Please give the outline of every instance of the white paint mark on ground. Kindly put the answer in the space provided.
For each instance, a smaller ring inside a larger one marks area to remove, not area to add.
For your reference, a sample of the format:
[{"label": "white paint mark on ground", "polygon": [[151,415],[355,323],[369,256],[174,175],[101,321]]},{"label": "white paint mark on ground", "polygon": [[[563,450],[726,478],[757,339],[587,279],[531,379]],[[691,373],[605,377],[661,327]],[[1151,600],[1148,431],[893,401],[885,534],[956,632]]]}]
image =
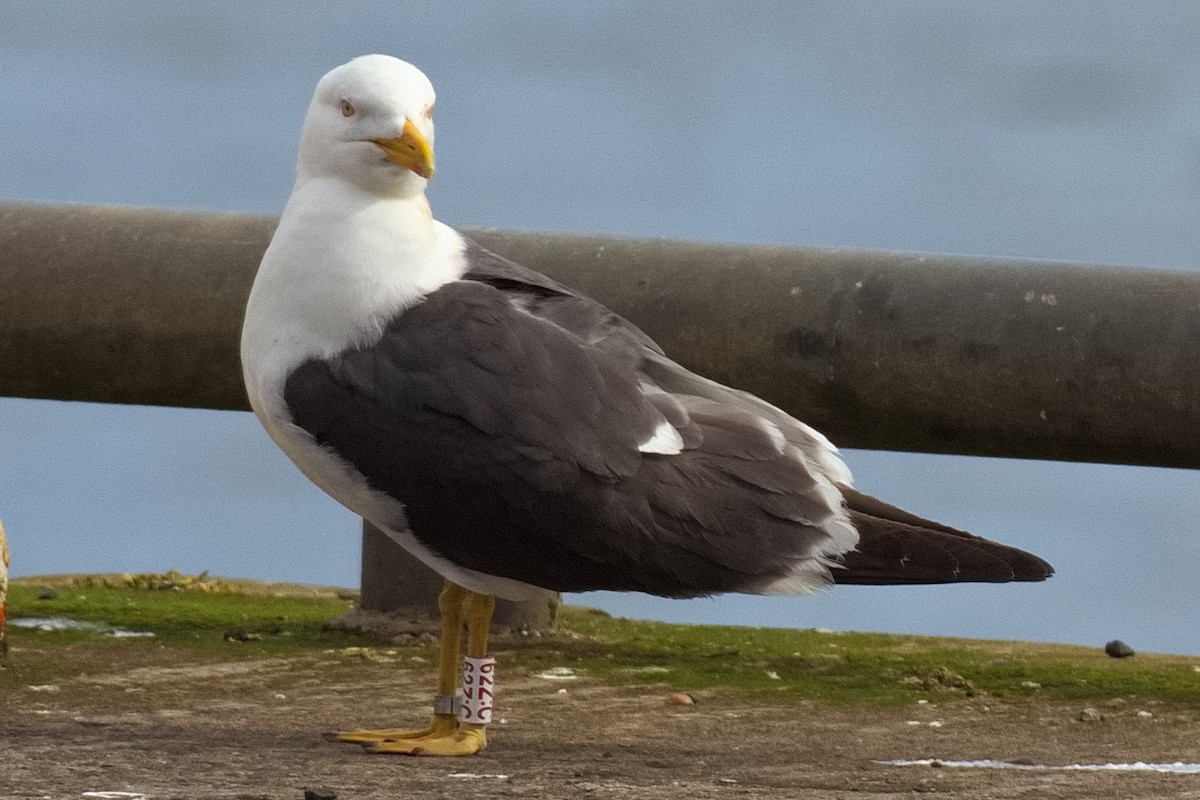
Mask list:
[{"label": "white paint mark on ground", "polygon": [[556,667],[537,674],[536,677],[553,681],[567,681],[576,680],[578,676],[573,669],[565,667]]},{"label": "white paint mark on ground", "polygon": [[892,766],[925,766],[955,768],[1011,769],[1041,771],[1118,771],[1190,774],[1200,774],[1200,764],[1179,762],[1167,763],[1149,763],[1145,762],[1090,764],[1074,764],[1059,766],[1033,764],[1011,761],[988,759],[968,761],[954,761],[934,759],[917,759],[915,760],[896,760],[876,762]]}]

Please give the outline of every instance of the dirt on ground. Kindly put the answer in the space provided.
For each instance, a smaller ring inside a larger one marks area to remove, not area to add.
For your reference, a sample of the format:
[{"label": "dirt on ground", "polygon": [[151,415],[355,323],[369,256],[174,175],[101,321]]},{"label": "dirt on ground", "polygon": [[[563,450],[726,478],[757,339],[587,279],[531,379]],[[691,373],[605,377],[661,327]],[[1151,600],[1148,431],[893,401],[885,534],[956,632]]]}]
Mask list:
[{"label": "dirt on ground", "polygon": [[[1079,763],[1200,761],[1200,709],[1115,701],[1098,708],[1098,719],[1081,720],[1082,704],[932,692],[927,702],[899,707],[833,706],[809,701],[773,706],[716,691],[700,693],[694,705],[673,705],[669,696],[688,687],[657,685],[612,687],[585,680],[563,681],[529,675],[504,678],[504,652],[499,653],[501,694],[487,752],[461,760],[372,755],[353,745],[324,742],[320,733],[331,728],[420,724],[430,708],[432,663],[403,649],[381,656],[341,651],[291,657],[183,662],[164,648],[162,659],[93,670],[57,684],[16,687],[0,695],[0,798],[80,798],[91,792],[166,799],[302,800],[305,788],[326,788],[343,800],[462,797],[573,798],[909,798],[918,793],[970,798],[1200,798],[1200,775],[1072,771],[1054,768]],[[1016,759],[1021,769],[971,769],[934,765],[897,767],[883,762],[923,758],[949,760]]]}]

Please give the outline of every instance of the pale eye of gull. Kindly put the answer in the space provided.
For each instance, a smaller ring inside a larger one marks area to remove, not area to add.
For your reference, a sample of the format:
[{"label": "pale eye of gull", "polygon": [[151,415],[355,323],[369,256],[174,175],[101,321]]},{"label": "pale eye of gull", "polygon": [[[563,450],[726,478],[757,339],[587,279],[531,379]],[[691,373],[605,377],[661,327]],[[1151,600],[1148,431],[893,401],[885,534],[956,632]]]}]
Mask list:
[{"label": "pale eye of gull", "polygon": [[343,98],[339,102],[339,107],[341,112],[344,117],[348,117],[353,116],[356,112],[355,106],[347,99]]},{"label": "pale eye of gull", "polygon": [[434,104],[430,103],[422,112],[424,117],[429,120],[433,119],[434,108]]}]

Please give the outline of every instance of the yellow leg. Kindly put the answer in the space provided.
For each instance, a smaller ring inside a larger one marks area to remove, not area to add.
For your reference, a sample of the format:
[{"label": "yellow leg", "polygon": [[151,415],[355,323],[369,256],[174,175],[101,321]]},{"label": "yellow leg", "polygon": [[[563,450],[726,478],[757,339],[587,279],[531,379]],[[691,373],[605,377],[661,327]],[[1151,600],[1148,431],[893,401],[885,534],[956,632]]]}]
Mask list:
[{"label": "yellow leg", "polygon": [[[461,654],[461,645],[463,626],[467,616],[467,604],[474,593],[447,580],[439,597],[439,609],[441,621],[441,630],[437,692],[440,697],[452,698],[457,695]],[[327,740],[365,744],[375,744],[389,740],[413,740],[454,736],[457,730],[457,715],[451,712],[434,714],[429,725],[422,729],[372,729],[328,732],[324,735]]]},{"label": "yellow leg", "polygon": [[[432,732],[428,735],[375,742],[368,745],[369,752],[430,756],[463,756],[478,753],[486,747],[486,726],[481,724],[459,723],[456,728],[446,732]],[[458,607],[465,618],[467,629],[467,655],[474,658],[486,657],[490,624],[495,602],[495,597],[471,592],[448,582],[443,597],[452,586],[464,594]],[[449,684],[457,692],[459,661],[457,648],[449,669],[445,660],[447,649],[443,641],[442,656],[443,662],[439,667],[439,693]],[[443,637],[448,630],[443,624]]]}]

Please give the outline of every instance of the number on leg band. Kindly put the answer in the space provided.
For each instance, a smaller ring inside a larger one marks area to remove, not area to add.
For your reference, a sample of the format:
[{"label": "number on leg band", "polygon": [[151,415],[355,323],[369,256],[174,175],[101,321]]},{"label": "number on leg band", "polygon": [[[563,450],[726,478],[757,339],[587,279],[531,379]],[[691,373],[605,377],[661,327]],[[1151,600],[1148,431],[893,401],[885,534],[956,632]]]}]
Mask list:
[{"label": "number on leg band", "polygon": [[495,661],[494,657],[473,658],[468,656],[464,658],[462,680],[462,698],[459,713],[459,720],[466,723],[485,724],[491,723],[495,692]]}]

